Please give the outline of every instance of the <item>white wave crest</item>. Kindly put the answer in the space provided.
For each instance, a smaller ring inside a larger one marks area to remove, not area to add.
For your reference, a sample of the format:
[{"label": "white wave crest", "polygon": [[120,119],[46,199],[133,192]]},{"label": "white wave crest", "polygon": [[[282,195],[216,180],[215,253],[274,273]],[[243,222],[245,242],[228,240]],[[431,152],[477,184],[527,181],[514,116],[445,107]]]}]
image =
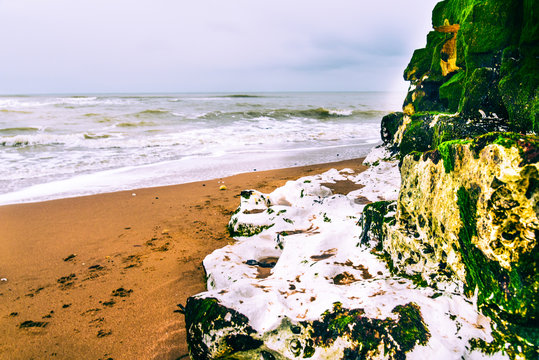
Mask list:
[{"label": "white wave crest", "polygon": [[329,109],[328,112],[331,115],[346,116],[350,116],[353,114],[353,110],[345,109]]}]

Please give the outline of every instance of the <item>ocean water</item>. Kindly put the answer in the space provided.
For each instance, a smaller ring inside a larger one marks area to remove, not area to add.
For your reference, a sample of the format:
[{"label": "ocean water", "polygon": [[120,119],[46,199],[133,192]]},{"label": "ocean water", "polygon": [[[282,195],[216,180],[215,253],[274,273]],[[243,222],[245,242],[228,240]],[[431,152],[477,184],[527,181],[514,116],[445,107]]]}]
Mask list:
[{"label": "ocean water", "polygon": [[403,95],[399,93],[362,92],[348,93],[303,93],[108,95],[0,96],[0,204],[27,202],[212,179],[244,172],[335,161],[365,156],[380,140],[379,129],[382,116],[400,108]]}]

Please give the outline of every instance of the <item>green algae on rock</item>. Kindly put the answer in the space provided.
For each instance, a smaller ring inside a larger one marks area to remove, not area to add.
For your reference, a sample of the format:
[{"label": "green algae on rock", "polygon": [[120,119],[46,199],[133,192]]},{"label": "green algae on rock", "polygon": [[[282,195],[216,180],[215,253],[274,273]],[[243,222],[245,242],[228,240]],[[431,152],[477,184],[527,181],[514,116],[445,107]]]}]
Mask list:
[{"label": "green algae on rock", "polygon": [[361,225],[362,231],[360,237],[360,244],[366,245],[371,241],[376,241],[376,247],[380,244],[383,237],[383,232],[384,230],[383,225],[386,223],[392,223],[394,220],[394,216],[396,209],[396,201],[379,201],[373,203],[367,204],[363,210],[363,212],[359,222]]},{"label": "green algae on rock", "polygon": [[263,231],[272,227],[275,223],[268,223],[263,221],[266,219],[259,216],[244,216],[249,215],[258,214],[269,210],[270,201],[262,194],[253,190],[245,190],[240,193],[241,199],[241,204],[233,214],[227,226],[230,236],[235,237],[249,237],[258,234]]},{"label": "green algae on rock", "polygon": [[[530,328],[517,339],[500,344],[499,348],[508,347],[507,351],[517,354],[516,347],[530,349],[524,344],[538,344],[536,323],[538,318],[539,276],[537,269],[539,254],[537,245],[539,230],[538,208],[539,194],[537,187],[539,180],[539,165],[536,158],[538,137],[508,133],[483,135],[471,141],[454,141],[441,144],[439,148],[443,161],[433,162],[429,156],[415,157],[411,155],[404,158],[401,169],[402,183],[394,225],[387,225],[383,246],[395,270],[411,276],[419,274],[428,285],[440,287],[455,285],[470,296],[475,295],[478,306],[482,311],[498,321],[500,329]],[[498,337],[507,339],[507,333],[500,332]],[[530,162],[530,156],[536,161]]]},{"label": "green algae on rock", "polygon": [[432,112],[426,112],[416,113],[412,115],[408,115],[401,113],[393,113],[386,116],[382,119],[382,128],[381,132],[384,143],[391,149],[398,152],[400,159],[414,151],[423,152],[436,149],[444,142],[452,140],[465,139],[487,134],[493,132],[497,132],[508,129],[503,119],[497,118],[484,118],[471,121],[457,113],[452,113]]},{"label": "green algae on rock", "polygon": [[[536,359],[539,355],[538,301],[539,297],[538,250],[539,220],[539,138],[530,134],[539,131],[539,11],[535,0],[443,0],[433,9],[433,30],[427,36],[426,48],[416,50],[403,75],[411,84],[401,112],[390,113],[382,119],[381,134],[389,158],[400,159],[401,186],[397,201],[390,191],[379,191],[376,187],[398,186],[375,171],[389,164],[381,157],[370,163],[373,167],[353,180],[370,181],[360,192],[345,198],[333,195],[317,177],[301,179],[267,195],[251,190],[242,193],[241,205],[228,224],[232,235],[239,237],[238,242],[206,257],[209,292],[190,299],[188,329],[194,358],[322,359],[487,358]],[[260,260],[262,256],[273,256],[278,260],[270,272],[261,277],[246,259]],[[344,174],[333,174],[331,181]]]},{"label": "green algae on rock", "polygon": [[[320,320],[292,323],[286,317],[278,328],[261,335],[256,333],[248,324],[248,319],[234,310],[221,306],[215,298],[189,298],[186,307],[186,327],[191,356],[196,360],[209,359],[273,359],[312,358],[317,354],[325,358],[368,359],[381,356],[385,359],[402,359],[417,345],[425,345],[431,336],[421,314],[419,306],[411,302],[404,305],[398,305],[391,311],[398,316],[396,320],[392,318],[378,319],[369,318],[362,309],[344,309],[340,303],[335,303],[332,310],[325,311]],[[334,346],[337,341],[341,346]],[[343,342],[347,346],[342,349]]]},{"label": "green algae on rock", "polygon": [[445,0],[437,4],[433,11],[432,21],[434,30],[428,34],[426,47],[415,51],[409,64],[404,72],[404,79],[412,83],[403,105],[404,112],[409,115],[429,111],[438,111],[450,113],[458,112],[467,119],[478,119],[485,116],[503,119],[512,131],[538,131],[539,87],[539,33],[537,24],[539,20],[539,12],[536,1],[530,0],[511,1],[503,0]]},{"label": "green algae on rock", "polygon": [[[252,334],[256,333],[248,324],[248,319],[243,315],[233,310],[220,305],[216,299],[210,298],[201,299],[194,297],[190,297],[187,302],[185,309],[185,317],[188,343],[191,356],[195,359],[213,359],[224,358],[228,355],[235,352],[243,352],[258,348],[262,343],[259,339],[253,338]],[[218,333],[214,333],[217,329]]]},{"label": "green algae on rock", "polygon": [[382,355],[387,359],[404,359],[406,353],[410,351],[417,345],[425,345],[430,337],[429,331],[422,318],[419,306],[413,303],[396,306],[391,312],[398,315],[398,321],[390,318],[382,319],[373,319],[366,317],[362,309],[343,309],[340,303],[335,303],[332,311],[328,311],[323,314],[321,319],[310,323],[302,323],[303,327],[308,327],[315,346],[327,346],[343,337],[347,337],[351,343],[344,353],[343,359],[355,358],[368,359]]},{"label": "green algae on rock", "polygon": [[[478,313],[473,304],[462,294],[437,290],[430,287],[418,287],[415,281],[391,272],[377,254],[382,251],[374,248],[384,244],[368,237],[382,235],[380,230],[392,222],[395,205],[394,192],[380,189],[385,186],[397,187],[387,178],[394,175],[386,169],[389,163],[395,171],[394,176],[398,178],[397,161],[391,159],[387,152],[374,149],[377,156],[370,156],[365,160],[374,165],[365,172],[356,175],[348,171],[335,170],[293,181],[269,194],[251,191],[243,197],[237,215],[242,214],[239,222],[276,225],[250,237],[239,237],[236,242],[214,252],[205,258],[204,265],[208,275],[208,291],[191,298],[186,308],[191,354],[195,359],[297,359],[301,358],[324,359],[408,359],[465,357],[469,356],[484,357],[469,349],[468,341],[492,343],[490,320]],[[346,195],[332,193],[324,186],[338,181],[352,181],[366,185]],[[259,265],[270,255],[274,266],[261,273]],[[359,195],[365,197],[370,203],[356,201]],[[283,220],[283,209],[292,223]],[[377,202],[372,200],[383,198],[386,193],[386,200]],[[360,241],[363,236],[368,238],[367,244]],[[366,226],[360,238],[361,224]],[[495,358],[505,358],[496,351]],[[362,211],[364,219],[357,223]]]}]

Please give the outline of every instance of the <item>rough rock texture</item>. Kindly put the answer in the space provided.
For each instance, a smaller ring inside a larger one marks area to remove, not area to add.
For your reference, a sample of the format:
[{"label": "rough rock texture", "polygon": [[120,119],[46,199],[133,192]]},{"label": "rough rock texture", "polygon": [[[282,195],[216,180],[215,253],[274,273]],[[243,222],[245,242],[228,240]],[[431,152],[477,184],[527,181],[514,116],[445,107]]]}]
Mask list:
[{"label": "rough rock texture", "polygon": [[383,250],[392,271],[411,278],[417,283],[462,292],[475,299],[480,310],[495,321],[494,341],[489,344],[479,341],[470,343],[488,352],[503,350],[513,358],[535,358],[539,355],[538,302],[539,279],[537,274],[539,222],[538,217],[538,138],[532,134],[539,131],[539,2],[524,0],[445,0],[437,4],[433,11],[433,30],[428,34],[426,47],[415,51],[403,75],[411,84],[401,112],[389,114],[382,121],[381,139],[400,159],[402,181],[395,218],[376,216],[371,219],[386,230],[372,233],[379,243],[376,247]]},{"label": "rough rock texture", "polygon": [[[230,229],[238,241],[207,256],[203,263],[208,275],[208,291],[190,298],[185,307],[188,340],[192,357],[196,359],[403,359],[458,358],[485,359],[484,355],[472,348],[470,341],[492,342],[490,320],[477,312],[474,303],[461,294],[422,286],[388,269],[379,240],[384,224],[389,224],[394,217],[395,201],[366,202],[382,198],[393,200],[397,184],[390,179],[399,177],[396,160],[382,160],[388,155],[383,153],[376,159],[367,159],[374,165],[367,171],[360,174],[334,170],[288,183],[270,194],[263,194],[254,190],[243,192],[239,209],[230,221]],[[346,195],[333,195],[331,185],[341,181],[359,183],[365,186]],[[495,354],[495,359],[506,358],[501,354]]]},{"label": "rough rock texture", "polygon": [[[237,242],[209,255],[203,263],[208,275],[208,291],[189,299],[186,305],[187,336],[194,359],[461,359],[539,359],[539,276],[537,271],[539,223],[539,138],[533,134],[539,130],[539,3],[535,0],[444,0],[433,9],[433,30],[428,34],[426,47],[415,51],[403,75],[411,84],[401,111],[382,118],[381,136],[388,152],[376,148],[366,161],[372,168],[359,175],[335,171],[294,181],[268,195],[251,190],[242,192],[241,204],[228,225]],[[353,182],[365,186],[347,195],[333,195],[329,184],[339,181]],[[402,181],[396,180],[397,160]]]},{"label": "rough rock texture", "polygon": [[382,140],[400,150],[403,156],[412,151],[426,151],[435,148],[444,141],[476,136],[494,131],[538,132],[539,128],[539,39],[539,2],[532,0],[446,0],[435,5],[432,21],[434,30],[428,34],[426,47],[415,51],[409,64],[404,72],[404,79],[412,83],[403,105],[403,113],[392,113],[382,120]]},{"label": "rough rock texture", "polygon": [[388,256],[395,272],[418,279],[433,287],[463,291],[470,297],[475,296],[479,309],[499,322],[496,344],[491,345],[492,349],[505,350],[516,358],[520,352],[530,356],[537,353],[539,338],[538,320],[539,310],[539,274],[536,269],[539,258],[537,239],[539,232],[539,193],[536,188],[539,183],[539,138],[511,133],[493,133],[468,141],[456,141],[444,143],[439,150],[406,156],[401,166],[402,184],[394,223],[385,225],[386,234],[382,241],[384,250]]},{"label": "rough rock texture", "polygon": [[539,129],[539,120],[537,116],[539,97],[537,90],[539,83],[539,62],[538,58],[539,26],[539,6],[535,0],[446,0],[437,4],[433,12],[432,22],[434,30],[428,34],[426,47],[415,51],[409,64],[404,73],[404,78],[412,83],[403,106],[405,113],[410,114],[427,111],[458,112],[466,118],[480,118],[484,116],[496,116],[507,120],[511,130],[526,131]]}]

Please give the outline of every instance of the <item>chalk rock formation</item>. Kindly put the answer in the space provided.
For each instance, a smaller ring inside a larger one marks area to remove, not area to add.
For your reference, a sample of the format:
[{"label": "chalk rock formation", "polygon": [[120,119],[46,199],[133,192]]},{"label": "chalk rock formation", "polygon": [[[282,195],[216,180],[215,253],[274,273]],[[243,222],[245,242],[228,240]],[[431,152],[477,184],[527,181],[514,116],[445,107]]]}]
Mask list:
[{"label": "chalk rock formation", "polygon": [[[389,205],[395,197],[399,179],[396,160],[383,160],[386,154],[370,160],[374,165],[366,172],[359,174],[333,171],[292,181],[268,195],[253,190],[243,192],[240,207],[229,223],[231,233],[235,234],[237,242],[214,252],[203,261],[208,277],[208,291],[188,299],[186,306],[187,333],[191,356],[196,359],[303,359],[399,359],[454,358],[467,357],[480,359],[485,357],[470,346],[469,341],[492,342],[490,320],[478,312],[472,302],[461,293],[422,286],[407,276],[400,276],[387,267],[385,253],[371,236],[379,226],[375,221],[360,218],[366,203],[382,198]],[[334,195],[331,190],[332,184],[344,181],[366,186],[347,195]],[[391,206],[374,206],[380,203],[371,203],[366,207],[389,210]],[[385,211],[384,218],[394,218],[395,213]],[[505,358],[500,353],[493,358]]]},{"label": "chalk rock formation", "polygon": [[[269,195],[252,190],[242,192],[241,204],[229,223],[230,234],[238,241],[209,255],[203,263],[208,275],[208,291],[190,298],[186,305],[187,338],[193,359],[461,359],[537,359],[539,355],[538,305],[539,297],[538,252],[539,218],[539,138],[533,134],[539,130],[539,3],[534,0],[444,0],[433,9],[433,31],[428,34],[426,47],[415,51],[403,77],[411,83],[402,111],[382,118],[381,135],[385,148],[374,149],[367,159],[371,169],[361,174],[334,171],[289,182]],[[365,186],[346,195],[333,194],[331,184],[343,181]]]}]

